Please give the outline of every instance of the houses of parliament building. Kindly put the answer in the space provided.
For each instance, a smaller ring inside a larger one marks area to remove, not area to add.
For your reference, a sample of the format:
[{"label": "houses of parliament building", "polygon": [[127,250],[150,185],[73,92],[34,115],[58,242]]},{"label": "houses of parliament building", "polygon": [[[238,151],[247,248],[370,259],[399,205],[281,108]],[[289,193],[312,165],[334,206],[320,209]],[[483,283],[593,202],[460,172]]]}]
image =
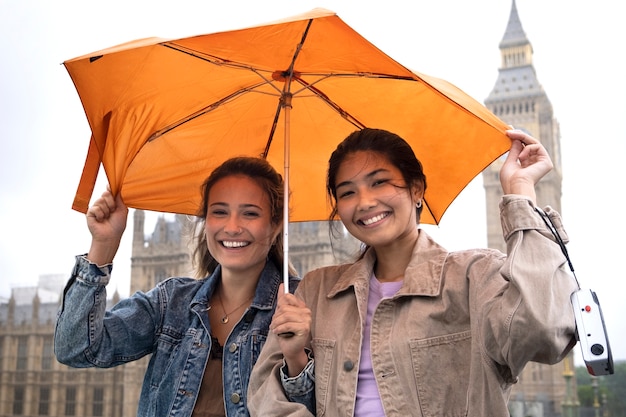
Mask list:
[{"label": "houses of parliament building", "polygon": [[[49,275],[40,277],[40,284],[35,287],[13,288],[10,299],[0,301],[0,416],[31,416],[126,417],[135,416],[147,358],[111,369],[73,369],[56,362],[53,350],[53,334],[62,291],[68,276]],[[537,200],[540,206],[549,205],[560,211],[561,187],[560,133],[550,102],[537,78],[533,64],[533,49],[523,29],[513,0],[507,27],[500,43],[501,65],[495,85],[485,101],[485,106],[506,123],[525,130],[542,142],[554,160],[555,169],[538,184]],[[187,243],[191,225],[185,216],[159,217],[151,234],[145,235],[145,212],[136,209],[133,213],[133,237],[130,292],[146,291],[170,276],[191,276],[190,252]],[[554,367],[530,362],[512,391],[509,406],[511,416],[555,417],[573,415],[568,412],[577,406],[573,360],[571,354]],[[330,239],[328,222],[312,222],[290,224],[290,260],[301,275],[317,267],[349,260],[357,253],[359,244],[346,234]],[[498,207],[501,191],[498,175],[502,161],[498,160],[482,173],[486,197],[488,246],[505,251],[500,225]],[[109,307],[120,300],[120,295],[109,294]]]}]

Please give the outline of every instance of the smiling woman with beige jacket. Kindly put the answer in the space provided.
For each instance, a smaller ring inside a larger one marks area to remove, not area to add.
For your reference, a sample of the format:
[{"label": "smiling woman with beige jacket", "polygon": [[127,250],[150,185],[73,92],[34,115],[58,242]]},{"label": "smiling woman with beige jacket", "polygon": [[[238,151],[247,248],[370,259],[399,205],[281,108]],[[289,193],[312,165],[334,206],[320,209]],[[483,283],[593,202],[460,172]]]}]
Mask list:
[{"label": "smiling woman with beige jacket", "polygon": [[[449,253],[418,227],[426,180],[419,162],[408,145],[398,136],[382,130],[366,129],[351,134],[330,157],[328,187],[337,213],[350,233],[367,245],[363,254],[355,263],[322,268],[305,275],[295,295],[281,294],[271,327],[272,333],[252,373],[249,390],[249,409],[252,416],[502,416],[508,416],[507,403],[510,390],[527,362],[556,363],[563,358],[575,343],[575,323],[569,297],[577,285],[564,266],[564,256],[536,209],[534,186],[553,166],[541,143],[520,131],[507,132],[513,143],[500,173],[504,196],[500,205],[503,234],[507,244],[507,255],[487,248]],[[559,214],[549,208],[545,210],[565,239]],[[294,338],[276,337],[283,332],[294,332]]]}]

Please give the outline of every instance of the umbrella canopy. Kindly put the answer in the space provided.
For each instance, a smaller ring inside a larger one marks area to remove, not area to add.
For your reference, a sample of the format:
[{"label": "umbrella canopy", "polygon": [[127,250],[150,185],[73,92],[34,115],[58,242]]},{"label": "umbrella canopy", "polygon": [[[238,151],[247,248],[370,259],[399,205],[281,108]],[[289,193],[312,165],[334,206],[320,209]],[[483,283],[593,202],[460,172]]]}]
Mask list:
[{"label": "umbrella canopy", "polygon": [[326,167],[331,152],[346,135],[362,127],[383,128],[398,134],[408,140],[423,164],[428,183],[421,222],[437,224],[450,203],[477,174],[508,149],[510,143],[504,132],[508,127],[482,105],[448,82],[411,71],[375,47],[329,10],[316,9],[308,13],[268,24],[243,29],[172,40],[153,38],[134,41],[63,62],[80,96],[92,133],[87,159],[72,208],[86,213],[99,168],[103,166],[113,193],[121,192],[128,207],[164,212],[195,214],[200,204],[200,186],[211,170],[231,156],[246,155],[263,156],[287,178],[290,192],[290,221],[326,220],[330,210],[325,191]]}]

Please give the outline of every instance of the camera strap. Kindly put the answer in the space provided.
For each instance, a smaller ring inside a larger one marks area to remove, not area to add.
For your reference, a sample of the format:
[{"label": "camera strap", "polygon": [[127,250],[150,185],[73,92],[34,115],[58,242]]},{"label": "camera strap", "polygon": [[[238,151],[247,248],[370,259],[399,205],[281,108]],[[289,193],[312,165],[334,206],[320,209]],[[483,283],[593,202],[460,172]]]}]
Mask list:
[{"label": "camera strap", "polygon": [[535,207],[535,211],[537,211],[544,222],[555,238],[556,241],[564,255],[578,287],[580,290],[580,285],[576,276],[573,265],[570,258],[566,247],[564,242],[552,220],[548,214],[545,211],[538,207]]}]

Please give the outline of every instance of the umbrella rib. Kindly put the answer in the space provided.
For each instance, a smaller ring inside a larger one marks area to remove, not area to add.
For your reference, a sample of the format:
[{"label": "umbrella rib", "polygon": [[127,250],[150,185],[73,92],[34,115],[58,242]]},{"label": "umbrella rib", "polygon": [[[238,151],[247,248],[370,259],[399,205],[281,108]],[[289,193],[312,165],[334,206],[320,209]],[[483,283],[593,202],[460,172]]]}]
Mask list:
[{"label": "umbrella rib", "polygon": [[340,116],[359,129],[362,129],[367,126],[359,120],[354,116],[344,109],[338,104],[332,100],[324,93],[320,90],[316,88],[313,84],[308,84],[300,79],[296,79],[300,84],[304,86],[303,90],[305,89],[310,91],[337,112]]},{"label": "umbrella rib", "polygon": [[228,102],[245,93],[252,92],[257,88],[265,84],[265,82],[262,82],[255,85],[243,88],[213,103],[159,130],[150,135],[146,142],[150,142],[162,136],[168,132],[194,119],[210,112],[227,102]]},{"label": "umbrella rib", "polygon": [[[303,88],[294,92],[293,95],[297,95],[302,91],[307,90],[311,90],[311,87],[329,78],[367,78],[390,79],[405,81],[409,81],[422,82],[419,79],[412,77],[375,73],[356,72],[354,73],[299,73],[297,79]],[[310,83],[305,82],[302,78],[303,75],[310,76],[319,76],[320,78]]]},{"label": "umbrella rib", "polygon": [[160,45],[174,50],[204,61],[215,66],[226,67],[248,71],[250,71],[258,75],[262,80],[280,93],[281,89],[277,88],[271,80],[262,74],[263,71],[267,72],[271,72],[267,70],[262,70],[249,65],[246,65],[235,61],[231,61],[214,55],[202,53],[186,47],[170,42],[167,43],[163,43]]},{"label": "umbrella rib", "polygon": [[314,86],[325,79],[332,77],[360,77],[383,78],[405,80],[414,80],[413,78],[381,74],[365,73],[353,73],[351,74],[328,74],[312,83],[308,83],[300,77],[296,77],[295,79],[302,87],[302,89],[298,90],[294,95],[306,90],[310,91],[328,105],[347,121],[359,129],[363,129],[366,125],[349,112],[342,108],[339,104],[334,101],[323,92]]},{"label": "umbrella rib", "polygon": [[439,225],[439,221],[437,219],[426,198],[423,199],[425,208],[429,211],[435,223],[435,225]]},{"label": "umbrella rib", "polygon": [[296,60],[308,35],[308,33],[313,22],[313,19],[309,19],[306,27],[302,34],[300,41],[296,46],[296,49],[292,57],[288,70],[284,71],[282,75],[286,78],[283,91],[277,108],[275,114],[263,154],[263,158],[266,158],[269,152],[274,136],[281,111],[286,105],[291,106],[291,97],[292,95],[290,91],[291,86],[291,82],[294,76],[294,68]]}]

